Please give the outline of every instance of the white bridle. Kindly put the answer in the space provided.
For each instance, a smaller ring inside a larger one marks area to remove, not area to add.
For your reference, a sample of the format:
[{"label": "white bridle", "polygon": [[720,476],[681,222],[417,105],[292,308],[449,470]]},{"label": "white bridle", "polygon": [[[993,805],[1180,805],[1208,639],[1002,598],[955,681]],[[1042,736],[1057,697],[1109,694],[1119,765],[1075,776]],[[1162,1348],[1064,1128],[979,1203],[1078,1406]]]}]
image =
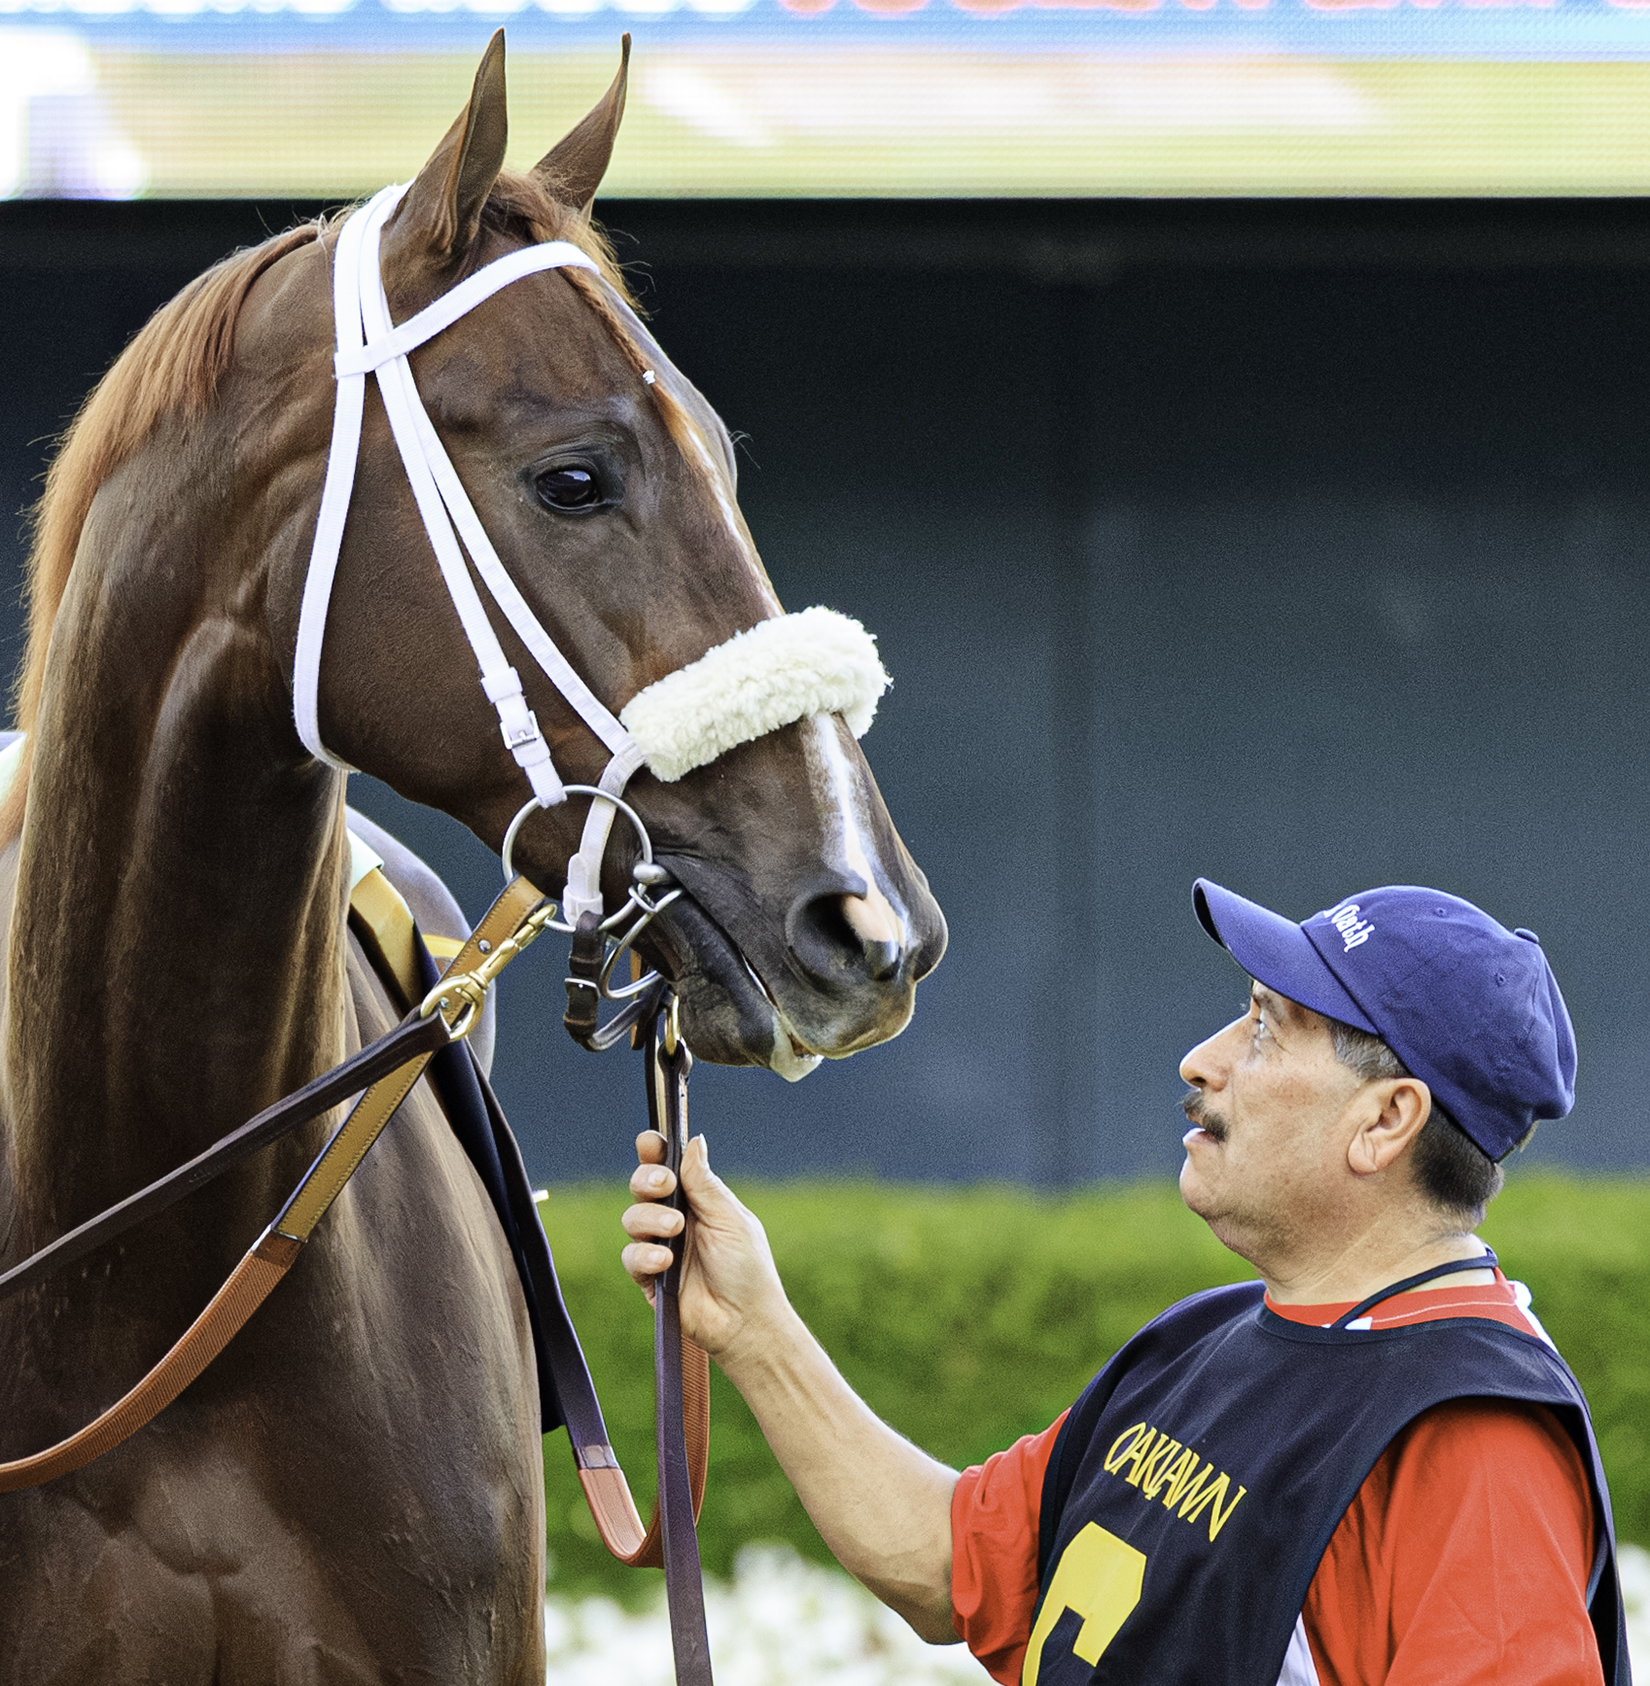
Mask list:
[{"label": "white bridle", "polygon": [[[621,797],[632,775],[644,765],[668,783],[728,750],[813,714],[841,713],[857,737],[868,729],[888,680],[871,637],[858,622],[821,607],[762,621],[635,695],[616,718],[592,692],[543,627],[502,565],[423,406],[407,355],[511,282],[548,268],[575,267],[601,274],[593,259],[571,242],[553,241],[520,249],[486,266],[404,322],[393,325],[381,276],[380,235],[407,188],[392,185],[350,215],[339,234],[334,255],[337,395],[328,464],[301,610],[294,670],[294,717],[301,740],[315,756],[344,771],[354,770],[323,746],[318,719],[319,672],[328,609],[356,472],[368,373],[376,377],[393,435],[444,582],[479,666],[481,687],[499,715],[500,731],[533,793],[510,827],[504,855],[529,813],[561,804],[571,788],[593,796],[578,850],[570,862],[561,915],[568,921],[603,910],[599,873],[615,814],[621,806],[637,827],[645,859],[652,858],[644,827]],[[480,580],[544,675],[603,743],[611,756],[595,786],[564,786],[516,671],[507,661],[467,565],[466,554]]]}]

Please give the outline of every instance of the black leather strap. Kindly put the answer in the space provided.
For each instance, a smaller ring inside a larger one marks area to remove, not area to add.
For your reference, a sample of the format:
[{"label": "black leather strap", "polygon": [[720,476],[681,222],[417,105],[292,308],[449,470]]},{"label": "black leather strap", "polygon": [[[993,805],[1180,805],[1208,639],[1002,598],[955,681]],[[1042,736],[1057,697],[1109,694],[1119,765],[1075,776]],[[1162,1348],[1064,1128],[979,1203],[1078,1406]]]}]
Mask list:
[{"label": "black leather strap", "polygon": [[260,1150],[420,1056],[448,1045],[448,1028],[439,1013],[421,1019],[414,1014],[359,1053],[260,1113],[187,1163],[65,1234],[0,1276],[0,1299],[19,1290],[51,1270],[71,1262],[151,1216],[160,1213]]},{"label": "black leather strap", "polygon": [[538,1352],[542,1413],[546,1431],[565,1423],[572,1447],[605,1446],[610,1443],[596,1391],[559,1285],[551,1251],[534,1204],[530,1184],[518,1146],[488,1080],[473,1067],[500,1165],[506,1202],[523,1245],[518,1258],[523,1265]]}]

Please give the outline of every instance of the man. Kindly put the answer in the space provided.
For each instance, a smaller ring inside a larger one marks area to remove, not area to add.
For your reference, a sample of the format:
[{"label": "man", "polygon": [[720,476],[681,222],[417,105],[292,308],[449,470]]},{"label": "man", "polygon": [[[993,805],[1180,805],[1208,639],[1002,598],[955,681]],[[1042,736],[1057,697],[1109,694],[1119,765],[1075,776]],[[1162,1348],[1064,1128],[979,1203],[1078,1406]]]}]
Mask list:
[{"label": "man", "polygon": [[[695,1217],[682,1287],[682,1322],[741,1390],[822,1535],[845,1567],[935,1643],[962,1636],[1000,1682],[1047,1686],[1087,1680],[1142,1686],[1489,1686],[1624,1686],[1629,1679],[1607,1491],[1580,1388],[1474,1231],[1501,1183],[1500,1159],[1573,1103],[1575,1044],[1565,1004],[1538,940],[1445,893],[1411,887],[1374,889],[1296,924],[1201,879],[1193,891],[1198,918],[1252,979],[1247,1013],[1186,1055],[1184,1200],[1262,1279],[1183,1300],[1126,1343],[1059,1423],[958,1476],[884,1426],[852,1392],[787,1303],[759,1223],[710,1171],[702,1136],[689,1145],[682,1178]],[[679,1232],[656,1136],[641,1137],[624,1263],[644,1287],[668,1259],[656,1238]]]}]

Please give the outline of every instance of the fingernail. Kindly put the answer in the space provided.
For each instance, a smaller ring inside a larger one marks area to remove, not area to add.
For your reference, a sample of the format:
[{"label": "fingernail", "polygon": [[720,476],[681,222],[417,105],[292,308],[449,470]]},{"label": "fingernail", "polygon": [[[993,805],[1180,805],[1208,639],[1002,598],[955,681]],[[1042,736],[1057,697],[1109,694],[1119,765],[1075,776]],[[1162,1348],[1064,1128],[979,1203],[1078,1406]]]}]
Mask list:
[{"label": "fingernail", "polygon": [[661,1187],[665,1185],[668,1179],[668,1175],[664,1170],[656,1169],[650,1173],[648,1180],[650,1186]]}]

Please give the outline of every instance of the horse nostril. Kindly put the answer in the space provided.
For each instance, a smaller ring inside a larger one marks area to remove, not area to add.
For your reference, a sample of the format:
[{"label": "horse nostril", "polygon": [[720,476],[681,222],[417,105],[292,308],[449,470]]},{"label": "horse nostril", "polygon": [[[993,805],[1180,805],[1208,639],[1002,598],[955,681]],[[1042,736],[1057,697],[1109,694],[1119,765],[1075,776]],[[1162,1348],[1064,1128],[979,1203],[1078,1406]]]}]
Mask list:
[{"label": "horse nostril", "polygon": [[830,991],[854,991],[868,982],[882,986],[900,979],[911,960],[904,923],[885,895],[873,885],[863,896],[823,887],[798,898],[786,916],[786,933],[790,953],[812,979]]},{"label": "horse nostril", "polygon": [[865,896],[843,895],[840,903],[843,916],[850,930],[858,938],[872,981],[885,982],[897,975],[904,961],[904,930],[894,909],[880,889],[872,885]]}]

